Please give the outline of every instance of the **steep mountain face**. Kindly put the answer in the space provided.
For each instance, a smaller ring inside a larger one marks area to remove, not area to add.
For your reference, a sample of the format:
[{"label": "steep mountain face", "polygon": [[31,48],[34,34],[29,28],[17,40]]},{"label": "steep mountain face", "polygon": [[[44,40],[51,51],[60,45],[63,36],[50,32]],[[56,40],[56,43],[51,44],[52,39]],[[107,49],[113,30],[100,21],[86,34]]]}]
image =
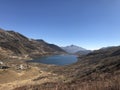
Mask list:
[{"label": "steep mountain face", "polygon": [[71,54],[86,54],[90,52],[90,50],[87,50],[81,47],[74,45],[69,45],[71,46],[61,47],[61,48],[67,52]]},{"label": "steep mountain face", "polygon": [[64,52],[62,49],[61,51],[53,47],[50,47],[49,45],[42,41],[41,42],[35,41],[37,40],[30,39],[26,37],[19,33],[12,31],[6,31],[2,29],[0,29],[0,53],[1,51],[0,55],[3,59],[6,58],[14,58],[23,59],[27,58],[40,56],[53,54],[64,53]]}]

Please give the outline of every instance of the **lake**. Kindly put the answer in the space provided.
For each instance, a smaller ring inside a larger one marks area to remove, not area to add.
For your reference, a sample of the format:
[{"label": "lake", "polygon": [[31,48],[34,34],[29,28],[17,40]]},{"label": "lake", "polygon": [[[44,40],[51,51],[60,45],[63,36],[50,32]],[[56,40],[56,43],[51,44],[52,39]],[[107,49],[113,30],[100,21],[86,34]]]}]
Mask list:
[{"label": "lake", "polygon": [[33,62],[38,63],[48,64],[61,65],[59,66],[67,65],[77,62],[77,56],[73,55],[56,55],[52,56],[47,56],[35,59],[29,61],[27,62],[32,62],[35,63]]}]

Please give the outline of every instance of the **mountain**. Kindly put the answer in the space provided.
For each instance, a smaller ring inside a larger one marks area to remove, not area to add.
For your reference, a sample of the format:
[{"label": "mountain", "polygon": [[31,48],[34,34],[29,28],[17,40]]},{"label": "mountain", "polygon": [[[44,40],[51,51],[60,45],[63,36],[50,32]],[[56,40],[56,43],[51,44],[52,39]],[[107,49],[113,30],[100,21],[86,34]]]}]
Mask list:
[{"label": "mountain", "polygon": [[47,55],[54,54],[58,54],[66,52],[62,50],[60,50],[62,49],[57,46],[55,44],[54,47],[50,46],[50,45],[43,41],[39,41],[32,39],[30,39],[21,34],[17,32],[11,31],[6,31],[2,29],[0,29],[0,53],[1,51],[0,56],[3,59],[13,58],[22,59],[37,57]]},{"label": "mountain", "polygon": [[74,45],[69,45],[71,46],[61,47],[61,48],[67,52],[71,54],[85,54],[91,51],[89,50],[87,50],[81,47]]}]

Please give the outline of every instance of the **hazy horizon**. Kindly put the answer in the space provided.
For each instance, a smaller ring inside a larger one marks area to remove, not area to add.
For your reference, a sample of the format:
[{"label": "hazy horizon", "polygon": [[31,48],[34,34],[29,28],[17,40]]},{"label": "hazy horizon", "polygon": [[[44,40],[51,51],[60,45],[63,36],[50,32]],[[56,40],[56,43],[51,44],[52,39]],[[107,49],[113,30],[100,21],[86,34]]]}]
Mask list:
[{"label": "hazy horizon", "polygon": [[6,30],[13,30],[22,34],[30,38],[37,39],[42,39],[46,41],[47,42],[55,44],[61,46],[67,46],[72,44],[88,49],[92,50],[97,49],[104,47],[111,46],[116,46],[120,45],[120,39],[119,41],[120,35],[120,24],[119,26],[120,20],[120,1],[118,0],[63,0],[57,1],[59,0],[25,0],[2,0],[0,4],[0,12],[1,10],[0,19],[0,28],[2,28]]}]

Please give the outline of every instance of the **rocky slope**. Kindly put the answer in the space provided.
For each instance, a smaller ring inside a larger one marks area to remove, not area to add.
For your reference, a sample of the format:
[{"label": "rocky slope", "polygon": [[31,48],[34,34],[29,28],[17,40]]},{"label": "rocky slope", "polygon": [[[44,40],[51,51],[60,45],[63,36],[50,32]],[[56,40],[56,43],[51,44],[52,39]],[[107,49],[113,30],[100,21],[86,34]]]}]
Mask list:
[{"label": "rocky slope", "polygon": [[48,44],[47,43],[43,41],[39,41],[39,42],[35,40],[31,39],[28,38],[17,32],[11,31],[6,31],[2,29],[0,29],[0,55],[1,59],[17,58],[18,59],[25,59],[34,57],[47,55],[54,54],[66,53],[63,51],[65,50],[61,50],[58,46],[54,45],[53,47]]}]

